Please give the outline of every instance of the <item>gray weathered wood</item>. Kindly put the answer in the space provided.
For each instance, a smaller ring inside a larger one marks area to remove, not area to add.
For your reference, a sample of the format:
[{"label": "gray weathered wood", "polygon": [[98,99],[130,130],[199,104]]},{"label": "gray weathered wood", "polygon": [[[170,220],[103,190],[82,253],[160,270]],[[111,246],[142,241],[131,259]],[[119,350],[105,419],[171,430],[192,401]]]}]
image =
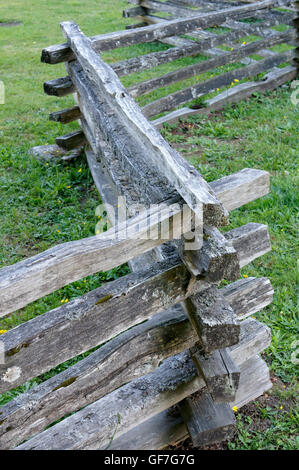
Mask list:
[{"label": "gray weathered wood", "polygon": [[178,106],[189,102],[198,97],[216,90],[218,88],[230,85],[235,79],[239,80],[257,75],[285,62],[291,60],[293,56],[293,51],[288,51],[264,59],[252,64],[215,77],[198,84],[173,93],[150,103],[146,105],[142,108],[143,113],[148,117],[151,117],[163,112],[170,110]]},{"label": "gray weathered wood", "polygon": [[56,144],[66,150],[71,150],[81,146],[85,144],[86,143],[86,139],[84,133],[81,131],[76,131],[71,133],[70,133],[60,137],[56,138]]},{"label": "gray weathered wood", "polygon": [[207,388],[212,398],[216,402],[222,402],[226,403],[234,401],[239,384],[240,374],[240,370],[233,360],[228,349],[221,349],[208,354],[205,354],[203,350],[199,346],[195,345],[190,350],[191,356],[198,371],[205,381]]},{"label": "gray weathered wood", "polygon": [[[177,407],[172,407],[160,413],[112,441],[109,450],[158,450],[170,445],[178,444],[189,436],[188,431],[181,417]],[[271,388],[272,384],[270,380],[268,367],[262,359],[256,356],[240,366],[241,372],[240,381],[240,385],[236,401],[230,405],[240,408],[249,402],[255,399]]]},{"label": "gray weathered wood", "polygon": [[73,106],[75,107],[65,109],[60,111],[54,112],[49,115],[49,119],[56,122],[60,122],[60,123],[64,124],[80,119],[81,115],[80,108],[77,106]]},{"label": "gray weathered wood", "polygon": [[66,76],[61,78],[48,81],[44,83],[44,92],[49,95],[61,97],[72,93],[75,91],[75,88],[70,78],[71,77]]},{"label": "gray weathered wood", "polygon": [[251,168],[244,168],[243,170],[223,177],[211,183],[210,183],[216,193],[217,196],[229,211],[233,210],[242,206],[269,193],[270,189],[270,176],[268,172]]},{"label": "gray weathered wood", "polygon": [[239,342],[240,330],[240,324],[236,315],[221,292],[214,286],[212,286],[201,293],[193,295],[186,300],[185,305],[189,318],[199,337],[200,343],[204,351],[208,353],[213,351],[231,346]]},{"label": "gray weathered wood", "polygon": [[185,399],[179,405],[179,409],[185,423],[194,446],[202,446],[219,442],[231,438],[235,430],[236,425],[236,421],[234,413],[228,403],[215,403],[209,394],[199,392],[199,393]]},{"label": "gray weathered wood", "polygon": [[192,256],[196,255],[196,251],[189,251],[187,255],[191,256],[199,275],[203,276],[207,282],[217,282],[223,279],[230,280],[235,280],[239,278],[240,274],[240,267],[238,255],[233,244],[233,241],[224,236],[214,227],[204,226],[203,242],[203,246],[198,256]]},{"label": "gray weathered wood", "polygon": [[[197,336],[181,306],[177,306],[157,315],[149,321],[137,326],[113,339],[81,361],[18,397],[1,408],[1,416],[3,427],[0,427],[0,449],[10,448],[34,434],[43,430],[46,426],[68,414],[77,410],[123,385],[129,381],[154,370],[161,361],[170,355],[186,349],[197,341]],[[246,361],[255,354],[259,353],[269,345],[269,330],[265,325],[249,318],[241,324],[241,342],[232,353],[239,363]]]},{"label": "gray weathered wood", "polygon": [[240,268],[248,264],[258,257],[272,250],[267,226],[262,224],[249,223],[247,224],[232,230],[229,233],[225,234],[225,238],[232,241],[233,246],[237,252],[240,260]]},{"label": "gray weathered wood", "polygon": [[[274,291],[270,281],[266,278],[258,278],[247,277],[249,278],[241,279],[224,287],[221,291],[233,309],[237,314],[239,319],[243,319],[250,315],[252,315],[261,310],[268,305],[272,303]],[[239,292],[243,292],[240,297]]]},{"label": "gray weathered wood", "polygon": [[[249,13],[251,11],[262,10],[270,6],[274,6],[277,2],[270,0],[265,0],[248,5],[230,8],[223,11],[204,14],[194,17],[166,22],[162,24],[154,25],[136,29],[117,32],[101,35],[90,38],[95,51],[99,51],[110,50],[115,48],[128,46],[133,44],[152,41],[161,39],[178,34],[184,34],[192,29],[201,28],[206,28],[215,25],[219,25],[229,18],[237,18],[241,15]],[[43,49],[41,58],[42,62],[54,64],[60,62],[72,60],[74,56],[68,43],[53,46]]]},{"label": "gray weathered wood", "polygon": [[296,76],[296,67],[288,66],[281,69],[274,70],[268,73],[267,74],[262,81],[257,81],[242,83],[235,86],[220,93],[214,97],[204,102],[204,107],[199,109],[181,108],[153,121],[152,122],[157,128],[161,128],[165,122],[171,123],[181,119],[185,119],[189,116],[196,114],[207,114],[212,111],[224,108],[226,104],[237,102],[250,96],[257,91],[262,93],[267,90],[271,90],[275,89],[287,81],[293,80]]},{"label": "gray weathered wood", "polygon": [[[117,228],[113,228],[99,235],[71,242],[60,244],[41,253],[11,266],[5,267],[0,270],[0,298],[1,310],[0,317],[23,307],[29,303],[87,275],[100,271],[106,271],[120,265],[137,256],[157,246],[165,241],[161,238],[161,227],[170,225],[170,229],[167,234],[171,238],[174,231],[178,235],[181,228],[181,233],[190,231],[191,217],[186,216],[185,220],[181,221],[181,207],[174,206],[173,213],[170,217],[169,206],[162,205],[141,213],[137,216],[119,224]],[[149,233],[157,233],[157,238],[149,237]],[[160,222],[158,221],[157,214],[159,214]]]}]

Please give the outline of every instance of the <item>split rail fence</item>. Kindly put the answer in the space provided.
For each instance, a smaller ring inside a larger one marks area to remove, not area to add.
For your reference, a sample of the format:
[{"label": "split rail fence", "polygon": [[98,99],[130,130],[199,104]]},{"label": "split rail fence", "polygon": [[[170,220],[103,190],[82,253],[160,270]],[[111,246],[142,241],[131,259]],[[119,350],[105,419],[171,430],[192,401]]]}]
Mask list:
[{"label": "split rail fence", "polygon": [[[130,262],[131,273],[18,326],[1,335],[0,393],[6,392],[97,346],[101,346],[68,368],[16,397],[0,409],[0,449],[159,449],[178,442],[190,435],[195,445],[203,445],[229,438],[234,431],[235,419],[232,406],[242,407],[271,387],[268,367],[259,355],[271,343],[271,332],[267,326],[250,317],[271,303],[274,291],[268,278],[240,278],[240,269],[271,250],[267,226],[253,222],[222,233],[218,228],[229,223],[229,212],[267,194],[269,190],[269,174],[265,171],[247,168],[208,184],[201,175],[168,144],[119,81],[116,70],[125,70],[130,60],[113,68],[106,64],[96,52],[147,40],[173,36],[185,22],[176,22],[133,30],[87,38],[72,21],[60,24],[68,43],[43,50],[43,59],[50,63],[65,61],[68,77],[55,81],[57,86],[68,83],[68,90],[77,93],[76,117],[81,124],[80,144],[86,144],[86,156],[95,182],[113,224],[115,220],[108,208],[116,208],[120,196],[130,217],[126,222],[119,221],[104,233],[88,238],[59,245],[35,256],[0,270],[0,296],[1,316],[7,315],[48,294],[85,276]],[[194,226],[200,206],[203,220],[203,246],[199,249],[189,251],[183,241],[190,238],[190,225],[196,238],[198,228]],[[204,15],[191,21],[200,27]],[[166,238],[163,231],[165,224],[171,228]],[[61,111],[60,116],[73,115],[71,111]],[[222,279],[231,282],[221,286]]]}]

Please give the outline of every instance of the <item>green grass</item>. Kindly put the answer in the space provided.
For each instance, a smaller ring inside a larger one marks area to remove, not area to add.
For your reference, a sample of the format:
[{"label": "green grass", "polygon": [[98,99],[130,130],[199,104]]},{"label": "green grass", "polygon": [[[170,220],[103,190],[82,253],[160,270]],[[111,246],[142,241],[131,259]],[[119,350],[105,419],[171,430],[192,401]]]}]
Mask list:
[{"label": "green grass", "polygon": [[[73,97],[57,98],[44,95],[42,87],[44,81],[66,75],[63,64],[52,66],[40,63],[40,55],[42,47],[63,42],[59,27],[59,21],[74,19],[86,34],[91,35],[122,29],[131,21],[121,17],[122,8],[127,7],[126,1],[114,0],[112,10],[110,1],[89,0],[83,3],[78,0],[48,1],[12,0],[1,8],[1,21],[21,20],[24,25],[8,28],[0,28],[1,64],[1,76],[6,88],[6,104],[0,106],[0,181],[1,189],[0,212],[0,267],[12,264],[62,242],[94,235],[96,222],[95,210],[100,200],[84,158],[68,162],[40,162],[27,153],[32,146],[53,143],[56,137],[77,128],[75,122],[65,126],[48,121],[48,113],[73,105]],[[292,345],[298,334],[298,319],[296,289],[298,281],[296,236],[298,201],[296,186],[298,182],[298,137],[299,129],[298,108],[291,104],[289,86],[263,96],[257,94],[250,100],[206,117],[196,116],[183,123],[165,126],[163,132],[167,140],[182,152],[209,181],[247,167],[265,169],[271,173],[271,194],[232,213],[230,228],[249,222],[261,222],[269,225],[273,251],[245,268],[242,273],[249,276],[268,276],[275,289],[274,303],[255,316],[272,327],[273,343],[264,355],[273,372],[292,392],[297,373],[296,365],[291,362]],[[8,329],[60,305],[62,300],[70,300],[128,272],[126,265],[105,273],[97,273],[55,292],[0,321],[0,329]],[[269,432],[251,432],[246,421],[250,416],[238,414],[238,436],[231,444],[237,448],[293,448],[294,402],[288,416],[278,411],[267,420]],[[111,62],[166,48],[166,46],[151,43],[113,51],[103,54],[104,59]],[[232,69],[240,64],[226,66],[140,98],[142,104],[193,83]],[[175,64],[162,65],[156,72],[150,71],[122,79],[126,85],[174,70],[177,65],[185,66],[206,58],[199,56],[180,60]],[[80,356],[0,397],[0,404],[4,404],[18,394],[68,367]],[[280,401],[285,402],[288,397],[282,396]]]}]

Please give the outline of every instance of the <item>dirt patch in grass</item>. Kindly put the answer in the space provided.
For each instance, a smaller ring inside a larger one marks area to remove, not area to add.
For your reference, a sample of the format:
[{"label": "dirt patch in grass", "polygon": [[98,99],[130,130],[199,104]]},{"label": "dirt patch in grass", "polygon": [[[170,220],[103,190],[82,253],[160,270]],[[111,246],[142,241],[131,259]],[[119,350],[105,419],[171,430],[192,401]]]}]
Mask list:
[{"label": "dirt patch in grass", "polygon": [[[266,416],[264,416],[262,410],[275,411],[278,413],[289,413],[295,408],[296,400],[294,397],[294,385],[285,385],[278,377],[272,376],[271,380],[273,384],[273,388],[252,402],[242,407],[237,413],[240,417],[251,421],[250,430],[253,433],[265,433],[273,424],[273,415],[272,419]],[[230,444],[234,442],[238,439],[238,431],[236,430],[232,440],[201,447],[194,447],[190,438],[187,439],[180,444],[175,446],[170,446],[166,449],[177,451],[192,451],[192,449],[201,450],[227,450],[231,449]]]}]

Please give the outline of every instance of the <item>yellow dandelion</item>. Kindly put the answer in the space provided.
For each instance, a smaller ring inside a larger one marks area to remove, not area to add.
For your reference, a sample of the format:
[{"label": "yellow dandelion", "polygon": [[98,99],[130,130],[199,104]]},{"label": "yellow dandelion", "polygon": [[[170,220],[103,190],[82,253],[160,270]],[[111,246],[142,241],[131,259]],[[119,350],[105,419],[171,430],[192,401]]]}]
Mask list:
[{"label": "yellow dandelion", "polygon": [[243,43],[242,41],[242,45],[245,45],[246,44],[245,40]]},{"label": "yellow dandelion", "polygon": [[78,171],[78,173],[81,173],[82,171],[81,167]]},{"label": "yellow dandelion", "polygon": [[67,189],[70,189],[72,187],[70,186],[66,186]]},{"label": "yellow dandelion", "polygon": [[217,91],[220,91],[219,87],[218,89],[217,87]]},{"label": "yellow dandelion", "polygon": [[244,274],[243,276],[244,278],[248,278],[248,275]]},{"label": "yellow dandelion", "polygon": [[235,406],[231,409],[235,412],[237,412],[238,408],[239,407]]},{"label": "yellow dandelion", "polygon": [[60,233],[60,230],[57,229],[57,233]]},{"label": "yellow dandelion", "polygon": [[46,166],[48,166],[48,163],[46,163]]},{"label": "yellow dandelion", "polygon": [[0,335],[1,335],[7,332],[7,330],[3,329],[0,330]]},{"label": "yellow dandelion", "polygon": [[239,82],[239,80],[238,79],[234,79],[235,82]]},{"label": "yellow dandelion", "polygon": [[280,410],[284,409],[283,408],[282,404],[280,407]]},{"label": "yellow dandelion", "polygon": [[65,301],[65,303],[69,302],[69,299],[65,299],[64,303]]},{"label": "yellow dandelion", "polygon": [[232,47],[231,50],[232,51],[235,49]]}]

